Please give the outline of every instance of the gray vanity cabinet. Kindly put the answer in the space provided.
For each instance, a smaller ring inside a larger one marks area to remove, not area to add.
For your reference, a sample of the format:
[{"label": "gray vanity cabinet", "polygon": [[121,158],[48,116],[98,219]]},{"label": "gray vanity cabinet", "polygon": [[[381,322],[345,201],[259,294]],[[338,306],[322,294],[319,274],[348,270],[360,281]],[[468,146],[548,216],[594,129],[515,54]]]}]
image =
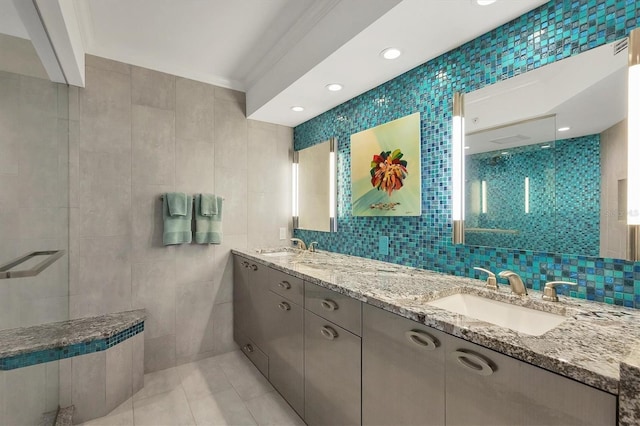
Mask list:
[{"label": "gray vanity cabinet", "polygon": [[446,357],[446,424],[451,425],[549,425],[615,425],[617,408],[615,396],[548,371],[452,336],[448,336],[445,341]]},{"label": "gray vanity cabinet", "polygon": [[445,374],[444,366],[445,362],[444,333],[381,309],[364,304],[363,311],[362,356],[362,425],[445,425],[445,402],[444,398]]},{"label": "gray vanity cabinet", "polygon": [[305,309],[305,420],[308,425],[361,425],[361,341],[360,337],[329,321]]},{"label": "gray vanity cabinet", "polygon": [[265,318],[267,314],[267,307],[264,301],[268,286],[268,268],[260,264],[239,256],[234,256],[234,285],[233,289],[234,309],[233,315],[234,323],[234,339],[241,349],[264,375],[268,377],[268,358],[265,351],[266,343],[266,335]]},{"label": "gray vanity cabinet", "polygon": [[268,291],[264,303],[268,306],[266,320],[267,330],[267,351],[269,359],[269,380],[280,393],[301,417],[304,417],[304,339],[303,335],[304,329],[304,312],[302,306],[272,291]]}]

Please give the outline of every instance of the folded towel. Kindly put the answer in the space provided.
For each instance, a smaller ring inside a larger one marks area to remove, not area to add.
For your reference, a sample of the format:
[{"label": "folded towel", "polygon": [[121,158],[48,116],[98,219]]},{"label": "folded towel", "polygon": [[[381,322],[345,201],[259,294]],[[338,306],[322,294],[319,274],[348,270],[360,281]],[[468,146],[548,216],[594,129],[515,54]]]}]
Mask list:
[{"label": "folded towel", "polygon": [[184,193],[166,193],[164,198],[168,201],[168,210],[170,216],[186,216],[188,207],[187,204],[187,200],[188,196]]},{"label": "folded towel", "polygon": [[191,225],[192,221],[192,212],[193,208],[192,201],[193,200],[192,196],[186,196],[186,214],[181,216],[171,216],[169,208],[169,198],[166,193],[163,202],[163,221],[164,225],[163,238],[163,245],[170,245],[188,243],[192,241]]},{"label": "folded towel", "polygon": [[201,196],[196,197],[195,216],[195,242],[199,244],[222,244],[222,206],[223,198],[219,196],[215,197],[217,209],[217,214],[210,216],[205,216],[201,214]]},{"label": "folded towel", "polygon": [[212,194],[200,194],[200,214],[203,216],[213,216],[218,213],[216,196]]}]

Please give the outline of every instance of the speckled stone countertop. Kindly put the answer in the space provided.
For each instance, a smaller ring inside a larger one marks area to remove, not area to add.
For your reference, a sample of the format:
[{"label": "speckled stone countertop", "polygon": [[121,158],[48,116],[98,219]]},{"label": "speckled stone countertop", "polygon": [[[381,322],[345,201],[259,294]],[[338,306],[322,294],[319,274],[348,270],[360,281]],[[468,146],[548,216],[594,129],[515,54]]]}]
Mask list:
[{"label": "speckled stone countertop", "polygon": [[[261,250],[232,250],[232,252],[311,282],[432,327],[458,337],[617,395],[619,388],[621,362],[630,354],[634,345],[640,342],[640,311],[601,303],[560,296],[560,302],[546,302],[541,300],[542,292],[529,290],[529,296],[522,297],[511,294],[509,285],[501,285],[498,292],[484,288],[485,281],[455,276],[357,257],[321,251],[314,253],[285,249]],[[566,316],[567,320],[540,336],[532,336],[431,306],[426,302],[457,293],[475,294]]]},{"label": "speckled stone countertop", "polygon": [[145,319],[146,315],[144,309],[109,314],[95,317],[77,319],[26,327],[10,329],[0,331],[0,358],[6,358],[22,354],[29,353],[108,338],[139,323]]}]

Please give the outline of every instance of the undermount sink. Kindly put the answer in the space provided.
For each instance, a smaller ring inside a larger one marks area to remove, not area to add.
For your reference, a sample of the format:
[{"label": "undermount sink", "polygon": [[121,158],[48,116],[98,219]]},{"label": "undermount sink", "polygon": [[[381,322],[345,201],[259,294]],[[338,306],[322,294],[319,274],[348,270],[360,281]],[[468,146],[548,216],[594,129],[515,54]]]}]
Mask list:
[{"label": "undermount sink", "polygon": [[289,256],[294,255],[299,253],[289,252],[291,251],[279,251],[277,252],[272,252],[262,253],[263,256],[270,257],[278,257]]},{"label": "undermount sink", "polygon": [[519,332],[534,336],[539,336],[556,327],[567,319],[562,315],[541,311],[512,304],[469,294],[456,294],[427,302],[427,305],[436,307],[500,326]]}]

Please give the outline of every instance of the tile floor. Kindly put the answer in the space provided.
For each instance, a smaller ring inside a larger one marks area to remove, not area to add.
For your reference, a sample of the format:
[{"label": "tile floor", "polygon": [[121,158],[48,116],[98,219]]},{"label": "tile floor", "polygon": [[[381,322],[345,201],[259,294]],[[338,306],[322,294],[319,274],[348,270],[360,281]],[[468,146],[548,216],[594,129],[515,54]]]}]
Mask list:
[{"label": "tile floor", "polygon": [[155,426],[201,425],[305,425],[302,420],[240,351],[228,353],[145,375],[145,387],[108,415],[88,422],[83,425],[136,426],[150,425]]}]

